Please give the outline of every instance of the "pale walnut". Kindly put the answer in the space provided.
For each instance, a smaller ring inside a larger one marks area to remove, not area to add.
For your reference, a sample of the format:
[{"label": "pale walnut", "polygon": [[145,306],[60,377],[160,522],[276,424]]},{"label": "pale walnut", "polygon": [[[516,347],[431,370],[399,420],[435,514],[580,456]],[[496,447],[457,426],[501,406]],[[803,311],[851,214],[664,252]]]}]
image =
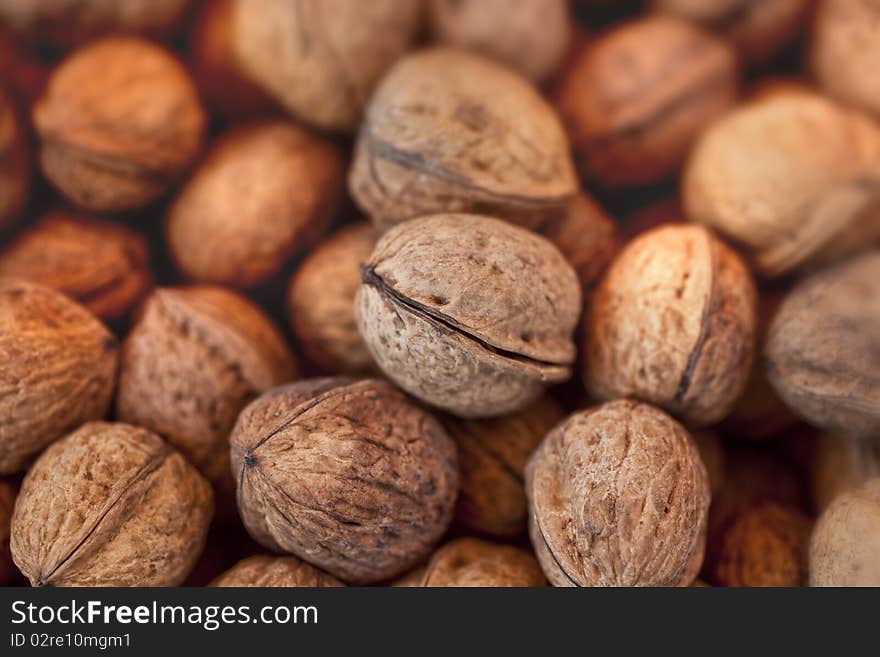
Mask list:
[{"label": "pale walnut", "polygon": [[816,509],[821,512],[836,498],[841,494],[859,487],[872,478],[880,476],[880,437],[868,438],[861,438],[845,435],[825,433],[818,437],[814,445],[810,467],[812,498]]},{"label": "pale walnut", "polygon": [[210,586],[218,587],[341,587],[346,585],[334,577],[293,556],[267,556],[259,555],[244,559],[214,580]]}]

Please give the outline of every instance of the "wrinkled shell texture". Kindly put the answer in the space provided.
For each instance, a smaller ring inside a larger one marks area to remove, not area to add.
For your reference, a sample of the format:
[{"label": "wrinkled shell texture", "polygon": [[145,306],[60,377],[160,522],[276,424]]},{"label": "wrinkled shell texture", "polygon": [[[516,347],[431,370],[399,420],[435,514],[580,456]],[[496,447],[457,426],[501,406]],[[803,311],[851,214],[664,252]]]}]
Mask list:
[{"label": "wrinkled shell texture", "polygon": [[342,163],[335,147],[290,123],[274,121],[236,128],[222,136],[179,195],[171,209],[167,227],[169,246],[175,261],[186,276],[197,281],[243,287],[260,283],[278,272],[291,254],[310,245],[330,222],[342,184]]},{"label": "wrinkled shell texture", "polygon": [[422,218],[402,224],[384,235],[363,269],[363,282],[356,297],[356,315],[361,335],[380,369],[399,386],[421,400],[462,417],[487,417],[519,411],[537,398],[547,384],[568,380],[576,352],[571,336],[578,319],[581,301],[577,276],[555,247],[538,235],[494,218],[452,214]]},{"label": "wrinkled shell texture", "polygon": [[109,331],[83,307],[50,288],[0,276],[0,380],[0,474],[9,474],[23,469],[32,457],[57,438],[86,421],[102,418],[108,408],[114,387],[118,357],[117,341]]},{"label": "wrinkled shell texture", "polygon": [[149,428],[163,436],[212,480],[226,471],[228,435],[241,409],[258,394],[293,378],[295,374],[293,358],[279,331],[265,315],[247,299],[225,289],[203,286],[199,287],[158,289],[146,300],[136,323],[123,344],[116,414],[121,420]]},{"label": "wrinkled shell texture", "polygon": [[727,530],[721,540],[719,557],[714,569],[713,583],[719,586],[765,587],[795,587],[805,585],[807,578],[807,554],[811,525],[809,519],[799,510],[772,502],[756,506],[738,517]]},{"label": "wrinkled shell texture", "polygon": [[808,91],[779,91],[746,103],[714,124],[703,135],[691,155],[684,174],[683,195],[687,218],[719,230],[743,245],[760,273],[768,277],[783,274],[803,265],[845,255],[880,237],[880,212],[876,211],[880,185],[880,129],[865,118]]},{"label": "wrinkled shell texture", "polygon": [[546,579],[535,557],[528,552],[512,546],[496,544],[472,538],[462,538],[451,541],[442,547],[433,555],[424,572],[418,586],[431,587],[538,587],[546,585]]},{"label": "wrinkled shell texture", "polygon": [[811,63],[815,75],[824,90],[843,101],[859,106],[880,116],[880,68],[877,64],[880,58],[880,4],[875,0],[822,0],[815,23],[811,54]]},{"label": "wrinkled shell texture", "polygon": [[769,379],[786,404],[796,413],[815,425],[827,429],[857,434],[872,435],[880,433],[880,264],[880,251],[875,250],[804,279],[786,298],[771,324],[765,350]]},{"label": "wrinkled shell texture", "polygon": [[737,98],[738,76],[735,54],[725,42],[682,21],[661,17],[653,17],[631,22],[611,31],[585,48],[566,76],[558,95],[558,106],[573,146],[581,175],[608,187],[619,187],[653,183],[669,176],[682,164],[693,142],[702,129],[728,109]]},{"label": "wrinkled shell texture", "polygon": [[880,476],[880,437],[869,439],[854,439],[850,436],[825,433],[817,439],[812,456],[811,480],[812,497],[817,509],[823,510],[841,493],[857,488],[872,478]]},{"label": "wrinkled shell texture", "polygon": [[695,579],[701,564],[710,494],[707,474],[694,444],[683,427],[663,412],[645,404],[621,400],[572,415],[551,432],[531,458],[526,469],[526,489],[530,504],[529,527],[533,546],[547,578],[554,586],[688,586]]},{"label": "wrinkled shell texture", "polygon": [[430,0],[428,4],[431,31],[435,40],[446,45],[472,50],[492,58],[518,71],[528,78],[539,81],[554,73],[561,63],[569,44],[571,29],[568,0]]},{"label": "wrinkled shell texture", "polygon": [[723,418],[732,408],[748,379],[754,351],[756,293],[750,273],[737,255],[703,227],[688,225],[659,227],[634,239],[618,256],[597,289],[590,311],[584,376],[589,390],[600,400],[631,396],[656,404],[694,424],[711,424]]},{"label": "wrinkled shell texture", "polygon": [[411,45],[419,28],[422,8],[420,0],[240,0],[233,0],[232,44],[238,61],[248,75],[293,114],[319,128],[351,134],[355,131],[374,87],[385,72]]},{"label": "wrinkled shell texture", "polygon": [[0,88],[0,228],[16,219],[18,214],[26,202],[30,180],[30,160],[21,123],[12,102]]},{"label": "wrinkled shell texture", "polygon": [[142,206],[158,197],[185,172],[200,150],[206,118],[197,94],[182,65],[161,47],[137,38],[111,37],[90,44],[78,50],[55,69],[42,96],[34,107],[33,121],[41,142],[40,156],[44,174],[67,199],[84,208],[99,211],[118,211]]},{"label": "wrinkled shell texture", "polygon": [[824,511],[816,525],[810,542],[809,569],[811,586],[880,586],[880,478],[874,478],[859,489],[843,493]]},{"label": "wrinkled shell texture", "polygon": [[42,284],[67,294],[101,318],[114,319],[121,317],[144,295],[151,284],[146,241],[142,237],[119,224],[89,219],[63,212],[50,212],[0,254],[0,274],[25,279]]},{"label": "wrinkled shell texture", "polygon": [[361,223],[341,229],[320,244],[302,263],[292,278],[287,298],[290,321],[301,345],[310,358],[327,371],[333,373],[357,373],[369,370],[373,361],[357,329],[354,307],[355,297],[361,281],[360,265],[369,259],[377,239],[376,231],[370,223]]},{"label": "wrinkled shell texture", "polygon": [[494,215],[533,227],[560,211],[575,194],[577,183],[565,133],[552,108],[528,82],[506,68],[477,56],[449,49],[431,49],[404,57],[383,80],[372,97],[356,143],[354,159],[349,176],[349,188],[356,202],[381,230],[416,217],[441,212],[471,212]]},{"label": "wrinkled shell texture", "polygon": [[340,587],[345,585],[334,577],[293,556],[266,556],[260,555],[244,559],[216,579],[211,585],[217,587]]},{"label": "wrinkled shell texture", "polygon": [[27,474],[18,497],[12,523],[11,547],[16,564],[34,586],[175,586],[181,583],[202,551],[213,506],[210,486],[186,460],[152,432],[128,425],[97,422],[86,424],[47,449]]},{"label": "wrinkled shell texture", "polygon": [[454,525],[464,530],[501,538],[513,538],[525,533],[527,526],[527,502],[524,489],[524,469],[528,458],[544,437],[563,417],[562,411],[552,399],[545,397],[518,414],[493,419],[463,421],[450,418],[444,424],[458,446],[460,487]]},{"label": "wrinkled shell texture", "polygon": [[339,378],[306,380],[269,391],[246,408],[239,417],[230,439],[233,469],[237,482],[239,512],[251,536],[269,549],[291,553],[349,583],[364,584],[393,578],[423,560],[446,530],[451,520],[458,486],[456,447],[437,420],[411,403],[389,384],[376,380],[353,381]]}]

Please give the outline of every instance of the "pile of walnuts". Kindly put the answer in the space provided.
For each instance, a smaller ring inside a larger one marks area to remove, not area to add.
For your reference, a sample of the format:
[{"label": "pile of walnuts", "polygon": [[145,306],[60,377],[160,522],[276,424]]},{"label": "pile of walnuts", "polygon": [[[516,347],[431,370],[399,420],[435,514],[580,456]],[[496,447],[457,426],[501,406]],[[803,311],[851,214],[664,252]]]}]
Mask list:
[{"label": "pile of walnuts", "polygon": [[0,583],[45,586],[727,586],[880,585],[880,5],[872,0],[654,1],[527,0],[165,0],[154,2],[7,0],[0,4]]}]

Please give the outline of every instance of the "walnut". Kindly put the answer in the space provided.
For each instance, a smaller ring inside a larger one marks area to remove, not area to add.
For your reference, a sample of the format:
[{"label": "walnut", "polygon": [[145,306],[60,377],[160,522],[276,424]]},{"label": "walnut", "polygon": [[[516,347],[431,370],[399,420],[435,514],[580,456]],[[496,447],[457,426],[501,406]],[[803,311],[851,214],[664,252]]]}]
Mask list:
[{"label": "walnut", "polygon": [[262,282],[277,273],[292,254],[310,245],[325,229],[333,213],[342,185],[342,165],[340,155],[332,145],[287,122],[273,121],[257,123],[235,128],[221,137],[180,193],[169,213],[167,232],[170,252],[185,275],[198,281],[244,287]]},{"label": "walnut", "polygon": [[855,489],[874,477],[880,476],[880,437],[859,439],[851,436],[830,434],[826,433],[818,437],[814,446],[810,469],[813,501],[816,508],[821,512],[837,497],[844,492]]},{"label": "walnut", "polygon": [[363,584],[390,579],[425,559],[451,521],[458,484],[455,446],[439,423],[388,384],[377,380],[356,381],[335,378],[306,380],[269,391],[248,406],[239,417],[230,439],[233,470],[238,483],[238,507],[245,525],[254,538],[269,549],[291,553],[349,583]]},{"label": "walnut", "polygon": [[21,235],[0,254],[0,274],[30,280],[63,292],[82,304],[99,317],[108,320],[118,319],[127,313],[145,294],[152,283],[146,241],[139,235],[119,224],[86,218],[66,211],[52,211],[43,216],[38,222]]},{"label": "walnut", "polygon": [[809,556],[810,586],[866,586],[875,587],[880,586],[880,478],[875,477],[857,489],[845,492],[836,498],[823,513],[817,523],[811,538]]},{"label": "walnut", "polygon": [[557,70],[563,59],[570,41],[571,25],[567,0],[444,0],[430,0],[428,4],[431,30],[435,40],[446,45],[474,50],[508,65],[530,79],[539,81],[548,77]]},{"label": "walnut", "polygon": [[557,249],[544,239],[521,228],[496,219],[474,215],[450,214],[422,218],[397,226],[382,237],[363,269],[362,282],[356,298],[356,315],[361,335],[380,369],[406,391],[424,401],[462,417],[496,416],[520,410],[538,397],[546,385],[567,380],[576,354],[571,336],[578,319],[581,302],[577,277]]},{"label": "walnut", "polygon": [[590,310],[584,377],[588,388],[600,400],[634,396],[662,407],[696,425],[712,424],[726,416],[743,390],[751,367],[754,347],[756,293],[751,276],[739,257],[706,229],[695,225],[670,225],[646,232],[629,243],[615,260],[596,290]]},{"label": "walnut", "polygon": [[701,565],[710,495],[708,478],[697,449],[683,426],[653,406],[622,399],[572,415],[553,430],[531,457],[526,468],[526,490],[529,501],[529,530],[538,559],[551,584],[561,586],[688,586],[696,577]]},{"label": "walnut", "polygon": [[578,189],[566,136],[555,113],[538,92],[516,74],[495,63],[470,54],[448,49],[433,49],[406,56],[387,74],[371,99],[358,139],[348,185],[356,202],[381,230],[419,216],[442,212],[471,212],[491,215],[536,228],[549,217],[562,212]]},{"label": "walnut", "polygon": [[789,293],[771,324],[765,349],[768,377],[778,393],[792,411],[818,427],[828,430],[860,435],[874,435],[880,433],[880,292],[876,284],[880,279],[880,251],[874,250],[805,279]]},{"label": "walnut", "polygon": [[359,223],[340,230],[318,245],[297,269],[290,282],[287,299],[290,322],[301,345],[310,358],[328,372],[353,374],[370,370],[372,359],[358,332],[355,318],[354,301],[361,280],[360,265],[369,259],[378,236],[370,223]]},{"label": "walnut", "polygon": [[811,92],[791,89],[762,95],[726,115],[703,134],[691,155],[683,179],[683,195],[687,218],[715,228],[742,245],[761,274],[774,277],[798,268],[840,258],[880,238],[880,129],[865,118]]},{"label": "walnut", "polygon": [[705,127],[729,109],[737,99],[738,75],[735,54],[725,42],[683,21],[662,17],[647,17],[619,26],[589,44],[569,69],[560,86],[557,103],[573,146],[581,176],[610,188],[654,183],[673,175],[684,161],[695,139]]},{"label": "walnut", "polygon": [[0,369],[0,475],[13,473],[24,469],[32,458],[53,441],[84,422],[102,418],[109,406],[114,387],[118,357],[117,340],[107,329],[84,308],[60,293],[44,286],[6,277],[0,277],[0,352],[3,356],[3,365]]},{"label": "walnut", "polygon": [[17,571],[11,557],[9,544],[11,520],[15,501],[15,491],[10,481],[0,479],[0,586],[8,586],[14,579]]},{"label": "walnut", "polygon": [[259,555],[244,559],[213,581],[211,586],[218,587],[314,587],[324,588],[331,587],[342,587],[346,585],[334,577],[293,556],[267,556]]},{"label": "walnut", "polygon": [[359,124],[364,107],[376,83],[400,55],[410,47],[420,26],[422,5],[418,0],[243,0],[233,0],[232,19],[232,45],[239,64],[252,79],[289,111],[301,119],[320,128],[352,134]]},{"label": "walnut", "polygon": [[228,436],[239,412],[256,395],[293,378],[295,374],[293,358],[281,334],[268,317],[247,299],[223,288],[198,286],[183,288],[159,288],[145,301],[134,326],[123,344],[117,405],[117,414],[120,420],[145,427],[162,435],[212,480],[227,471]]},{"label": "walnut", "polygon": [[765,502],[749,509],[734,519],[732,523],[724,532],[720,540],[720,551],[711,573],[712,582],[718,586],[775,587],[792,587],[804,585],[807,578],[807,549],[812,522],[799,509],[772,502]]},{"label": "walnut", "polygon": [[527,530],[527,504],[524,488],[524,470],[527,459],[544,437],[563,417],[562,411],[553,400],[545,396],[520,413],[493,419],[464,421],[448,418],[444,423],[457,445],[460,470],[460,488],[454,522],[460,529],[501,538],[515,538]]},{"label": "walnut", "polygon": [[533,555],[521,549],[511,546],[492,543],[472,538],[460,538],[447,543],[435,552],[428,564],[417,586],[428,587],[538,587],[546,585],[546,580],[537,561]]},{"label": "walnut", "polygon": [[119,211],[143,206],[160,196],[181,177],[199,152],[206,118],[197,94],[184,69],[171,54],[155,44],[135,38],[109,37],[78,49],[55,69],[44,93],[33,108],[33,121],[41,142],[40,156],[44,175],[70,200],[85,209],[100,211]]},{"label": "walnut", "polygon": [[31,171],[30,157],[23,127],[12,102],[0,86],[0,229],[17,219],[26,202],[30,185]]},{"label": "walnut", "polygon": [[157,436],[144,429],[120,423],[89,422],[48,448],[28,472],[18,497],[12,521],[11,544],[14,561],[34,586],[179,586],[196,561],[204,544],[213,506],[210,486],[182,457]]}]

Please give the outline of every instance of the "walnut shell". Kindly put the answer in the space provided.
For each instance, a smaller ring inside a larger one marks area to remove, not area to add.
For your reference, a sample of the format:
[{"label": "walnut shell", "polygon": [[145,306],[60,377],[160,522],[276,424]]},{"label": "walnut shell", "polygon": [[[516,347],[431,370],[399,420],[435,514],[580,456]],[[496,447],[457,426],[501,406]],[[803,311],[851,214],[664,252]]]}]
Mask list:
[{"label": "walnut shell", "polygon": [[590,309],[584,377],[590,393],[603,400],[632,396],[656,404],[696,425],[712,424],[727,415],[743,390],[749,374],[754,352],[756,293],[751,276],[739,257],[706,229],[695,225],[669,225],[644,233],[628,244],[615,260],[596,290]]},{"label": "walnut shell", "polygon": [[0,87],[0,229],[17,219],[26,202],[30,186],[31,170],[30,156],[23,128],[11,99],[6,94]]},{"label": "walnut shell", "polygon": [[160,196],[182,176],[199,152],[206,119],[197,94],[184,69],[172,55],[159,46],[137,38],[109,37],[82,47],[61,63],[54,71],[43,94],[33,108],[33,122],[41,141],[41,161],[44,174],[70,201],[86,209],[98,211],[119,211],[143,206]]},{"label": "walnut shell", "polygon": [[860,439],[850,436],[825,433],[818,437],[814,446],[810,466],[812,496],[815,507],[821,512],[837,497],[842,493],[859,487],[872,478],[880,476],[880,437]]},{"label": "walnut shell", "polygon": [[259,122],[235,128],[223,135],[210,151],[172,205],[168,216],[167,234],[171,255],[185,275],[197,281],[245,287],[265,281],[278,272],[293,253],[310,245],[326,228],[334,210],[342,187],[342,160],[335,147],[287,121]]},{"label": "walnut shell", "polygon": [[784,300],[770,327],[765,350],[768,377],[784,402],[797,414],[816,426],[829,430],[861,435],[874,435],[880,433],[880,264],[880,251],[875,250],[811,276],[796,286]]},{"label": "walnut shell", "polygon": [[60,293],[44,286],[6,277],[0,277],[0,353],[4,359],[0,371],[0,475],[13,473],[25,468],[30,460],[48,445],[83,422],[103,418],[109,405],[114,387],[118,357],[118,345],[114,336],[84,308]]},{"label": "walnut shell", "polygon": [[232,21],[232,45],[239,63],[252,79],[289,111],[301,119],[320,128],[352,134],[360,122],[364,107],[376,83],[400,55],[411,46],[420,26],[422,5],[419,0],[233,0]]},{"label": "walnut shell", "polygon": [[316,587],[322,588],[346,586],[341,581],[326,573],[293,556],[271,556],[257,555],[242,560],[213,581],[210,586],[217,587]]},{"label": "walnut shell", "polygon": [[121,318],[141,299],[152,283],[146,241],[140,236],[120,224],[95,220],[62,211],[53,211],[48,213],[0,253],[0,274],[25,279],[51,287],[70,296],[101,318],[111,320]]},{"label": "walnut shell", "polygon": [[733,105],[738,92],[738,72],[735,54],[724,41],[683,21],[657,16],[632,21],[610,31],[587,46],[567,72],[558,93],[558,106],[569,135],[582,177],[610,188],[654,183],[673,175],[684,161],[695,139],[703,129]]},{"label": "walnut shell", "polygon": [[809,562],[810,586],[866,586],[875,587],[880,586],[880,478],[873,478],[858,489],[842,493],[823,513],[815,526],[810,543]]},{"label": "walnut shell", "polygon": [[458,482],[455,446],[440,424],[387,383],[377,380],[355,381],[337,378],[305,380],[267,392],[243,410],[231,435],[231,459],[238,486],[238,507],[245,525],[254,538],[269,549],[291,553],[351,584],[363,584],[385,580],[404,572],[425,558],[451,522]]},{"label": "walnut shell", "polygon": [[227,472],[228,436],[241,409],[256,395],[295,377],[293,357],[278,330],[264,313],[245,298],[222,288],[197,286],[184,288],[159,288],[145,301],[134,326],[123,344],[117,406],[117,414],[120,420],[143,426],[162,435],[212,480]]},{"label": "walnut shell", "polygon": [[545,396],[520,413],[493,419],[464,421],[449,418],[443,423],[458,446],[460,488],[454,523],[466,531],[502,538],[514,538],[526,532],[528,511],[524,487],[524,469],[528,458],[544,437],[563,417],[562,409],[550,398]]},{"label": "walnut shell", "polygon": [[447,543],[436,551],[429,562],[417,586],[428,587],[540,587],[546,585],[546,579],[534,555],[513,546],[497,544],[473,538],[460,538]]},{"label": "walnut shell", "polygon": [[489,214],[532,227],[563,211],[578,189],[566,135],[552,108],[528,82],[498,64],[464,52],[447,49],[433,49],[405,56],[386,76],[371,99],[359,136],[349,177],[349,190],[359,206],[382,231],[412,218],[440,212],[470,212]]},{"label": "walnut shell", "polygon": [[809,518],[798,509],[773,502],[766,502],[749,509],[737,517],[726,530],[721,538],[719,555],[711,574],[711,580],[716,586],[755,587],[797,587],[807,583],[807,552],[811,526]]},{"label": "walnut shell", "polygon": [[360,265],[367,261],[374,248],[377,238],[376,232],[371,224],[363,222],[342,229],[319,244],[297,269],[290,282],[287,299],[290,322],[301,345],[310,358],[324,369],[332,373],[352,374],[369,371],[373,361],[357,329],[354,307],[356,293],[361,281]]},{"label": "walnut shell", "polygon": [[15,499],[15,490],[9,481],[0,479],[0,586],[4,587],[9,585],[14,578],[17,571],[12,559],[9,545],[11,521]]},{"label": "walnut shell", "polygon": [[521,410],[538,397],[546,385],[567,380],[576,354],[571,336],[578,319],[581,301],[577,277],[556,248],[544,238],[500,220],[476,215],[450,214],[422,218],[397,226],[382,237],[363,269],[362,282],[356,298],[356,315],[361,335],[380,369],[406,391],[424,401],[462,417],[489,417]]},{"label": "walnut shell", "polygon": [[428,4],[431,31],[434,39],[442,44],[476,51],[511,67],[530,79],[539,81],[553,74],[561,64],[569,45],[572,27],[569,15],[569,0],[434,0],[430,0]]},{"label": "walnut shell", "polygon": [[697,449],[685,429],[662,411],[643,403],[621,400],[576,413],[555,428],[533,454],[526,468],[526,490],[529,501],[529,529],[538,559],[551,584],[558,586],[688,586],[695,579],[701,565],[710,495],[708,478]]},{"label": "walnut shell", "polygon": [[880,6],[874,0],[822,0],[819,4],[811,43],[810,58],[812,70],[823,90],[842,101],[861,107],[880,116],[880,68],[877,63],[880,59]]},{"label": "walnut shell", "polygon": [[704,132],[690,157],[683,179],[684,205],[689,219],[715,228],[741,244],[761,275],[777,276],[797,268],[842,257],[880,239],[880,129],[865,118],[811,92],[791,89],[762,95],[725,116]]}]

